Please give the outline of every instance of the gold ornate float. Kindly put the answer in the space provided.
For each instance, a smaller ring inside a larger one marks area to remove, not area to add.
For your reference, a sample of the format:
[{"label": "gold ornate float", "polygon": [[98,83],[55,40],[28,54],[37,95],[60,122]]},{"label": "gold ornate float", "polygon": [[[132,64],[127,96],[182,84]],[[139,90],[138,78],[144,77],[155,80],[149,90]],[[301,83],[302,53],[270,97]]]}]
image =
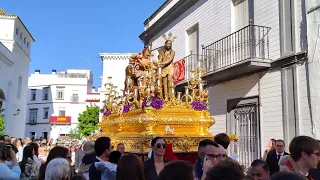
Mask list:
[{"label": "gold ornate float", "polygon": [[167,142],[172,144],[174,152],[196,152],[198,147],[199,142],[205,138],[213,138],[212,134],[208,132],[209,128],[215,124],[215,119],[211,117],[207,107],[209,104],[208,91],[204,89],[204,81],[201,79],[205,72],[200,66],[196,70],[192,71],[193,76],[189,80],[184,93],[180,92],[175,92],[175,88],[172,78],[174,71],[172,64],[175,52],[171,48],[174,37],[170,34],[164,37],[166,41],[164,46],[159,51],[159,55],[158,60],[152,60],[151,47],[147,45],[142,52],[131,56],[129,64],[126,70],[125,89],[118,92],[111,82],[113,78],[109,77],[109,81],[104,85],[107,91],[106,95],[105,106],[101,111],[104,115],[102,121],[99,125],[101,130],[101,136],[110,136],[114,144],[125,143],[126,151],[136,153],[147,153],[150,149],[150,141],[154,136],[163,136]]}]

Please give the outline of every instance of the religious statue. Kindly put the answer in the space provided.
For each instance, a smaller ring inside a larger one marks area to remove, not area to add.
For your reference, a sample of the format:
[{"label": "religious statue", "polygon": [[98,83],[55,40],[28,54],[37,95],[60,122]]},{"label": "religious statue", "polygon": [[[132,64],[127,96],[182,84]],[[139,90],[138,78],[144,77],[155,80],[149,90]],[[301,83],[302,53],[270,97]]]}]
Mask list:
[{"label": "religious statue", "polygon": [[174,72],[173,60],[175,55],[175,51],[173,50],[172,49],[172,44],[175,39],[175,37],[171,37],[173,36],[170,32],[168,36],[164,35],[163,37],[165,40],[165,45],[158,51],[159,53],[158,58],[158,62],[154,62],[158,67],[158,69],[161,69],[160,74],[162,78],[162,88],[164,93],[164,97],[165,101],[167,101],[174,96],[173,92],[174,86],[173,78]]}]

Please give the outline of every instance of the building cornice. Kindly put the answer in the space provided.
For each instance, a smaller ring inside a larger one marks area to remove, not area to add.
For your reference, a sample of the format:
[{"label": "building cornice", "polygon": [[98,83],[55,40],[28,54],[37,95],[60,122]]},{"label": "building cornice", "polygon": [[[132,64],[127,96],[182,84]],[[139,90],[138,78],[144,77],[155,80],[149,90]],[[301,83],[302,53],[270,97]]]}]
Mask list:
[{"label": "building cornice", "polygon": [[105,60],[128,60],[129,58],[133,53],[101,53],[99,54],[102,61]]},{"label": "building cornice", "polygon": [[35,41],[35,40],[32,35],[23,22],[20,18],[19,16],[13,14],[9,14],[4,11],[4,10],[0,8],[0,18],[14,19],[18,19],[25,29],[30,36],[34,43]]},{"label": "building cornice", "polygon": [[171,0],[166,0],[153,14],[144,21],[144,25],[146,25],[148,23],[157,15],[169,4],[173,1]]},{"label": "building cornice", "polygon": [[178,2],[151,26],[139,36],[140,39],[146,43],[144,44],[148,44],[151,38],[158,34],[160,32],[167,26],[175,20],[181,15],[185,12],[191,7],[195,4],[201,0],[181,0]]}]

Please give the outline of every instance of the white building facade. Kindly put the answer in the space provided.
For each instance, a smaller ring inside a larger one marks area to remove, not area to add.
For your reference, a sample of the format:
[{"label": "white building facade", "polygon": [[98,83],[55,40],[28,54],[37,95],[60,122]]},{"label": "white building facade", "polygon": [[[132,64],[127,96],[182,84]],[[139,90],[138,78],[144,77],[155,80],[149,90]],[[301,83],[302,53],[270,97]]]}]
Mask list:
[{"label": "white building facade", "polygon": [[[105,99],[107,91],[106,92],[105,84],[109,82],[109,77],[111,77],[111,83],[115,86],[117,86],[117,90],[120,92],[121,89],[124,89],[124,82],[126,77],[125,70],[129,63],[129,59],[132,54],[130,53],[100,53],[100,57],[102,61],[103,65],[103,75],[100,77],[101,81],[101,85],[98,89],[98,90],[100,94],[100,102],[101,109],[104,103],[103,102]],[[100,122],[102,118],[102,113],[100,113]]]},{"label": "white building facade", "polygon": [[31,45],[35,41],[31,34],[18,16],[9,14],[0,8],[0,109],[4,109],[4,117],[6,124],[4,133],[10,136],[23,138],[25,134],[25,126],[28,82],[29,66],[31,61],[30,57]]},{"label": "white building facade", "polygon": [[[147,44],[151,44],[154,50],[164,45],[163,34],[171,33],[178,38],[173,43],[173,48],[176,52],[175,61],[185,58],[187,77],[190,70],[195,69],[200,61],[201,65],[206,71],[205,78],[210,97],[210,113],[216,120],[216,124],[209,130],[214,134],[225,132],[238,135],[240,139],[239,144],[236,148],[239,153],[239,161],[247,166],[255,159],[260,158],[267,146],[267,142],[272,138],[285,140],[287,145],[295,135],[304,135],[313,136],[314,129],[310,118],[309,97],[306,72],[307,48],[306,14],[304,1],[294,0],[282,1],[270,0],[168,0],[153,14],[145,22],[145,30],[139,37]],[[177,91],[184,91],[185,81],[177,84]],[[231,146],[230,151],[235,150]]]},{"label": "white building facade", "polygon": [[41,74],[39,69],[36,72],[30,76],[28,85],[29,89],[28,96],[26,126],[26,136],[36,138],[44,137],[45,138],[49,138],[51,132],[60,136],[58,137],[66,136],[70,133],[71,129],[75,129],[77,127],[79,114],[86,110],[86,106],[95,105],[99,105],[99,94],[95,92],[92,85],[93,75],[90,70],[79,70],[69,69],[65,72],[57,72],[53,69],[51,74]]}]

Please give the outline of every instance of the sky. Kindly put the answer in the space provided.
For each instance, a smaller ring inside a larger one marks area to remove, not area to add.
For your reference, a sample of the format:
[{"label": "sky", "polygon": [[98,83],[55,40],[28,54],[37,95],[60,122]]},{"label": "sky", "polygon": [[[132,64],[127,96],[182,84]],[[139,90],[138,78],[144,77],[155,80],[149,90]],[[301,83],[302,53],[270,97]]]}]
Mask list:
[{"label": "sky", "polygon": [[138,36],[143,32],[144,28],[143,22],[156,10],[158,9],[165,0],[65,0],[19,0],[11,1],[7,0],[0,3],[0,7],[9,14],[14,14],[19,16],[34,38],[36,42],[32,44],[31,51],[31,57],[30,74],[38,69],[43,73],[51,73],[52,68],[58,71],[64,71],[67,69],[91,69],[94,75],[94,86],[98,87],[101,83],[99,78],[102,74],[102,62],[98,53],[133,53],[141,51],[143,47],[143,43]]}]

